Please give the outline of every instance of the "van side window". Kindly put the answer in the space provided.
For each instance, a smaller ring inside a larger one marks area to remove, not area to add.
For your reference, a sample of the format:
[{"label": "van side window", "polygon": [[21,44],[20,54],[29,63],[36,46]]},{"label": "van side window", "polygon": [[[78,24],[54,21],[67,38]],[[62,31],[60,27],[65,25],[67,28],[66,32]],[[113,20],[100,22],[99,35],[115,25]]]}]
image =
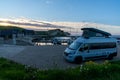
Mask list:
[{"label": "van side window", "polygon": [[89,45],[88,44],[85,44],[78,50],[81,51],[89,50]]},{"label": "van side window", "polygon": [[88,50],[89,49],[89,45],[88,44],[84,44],[84,50]]},{"label": "van side window", "polygon": [[104,49],[111,48],[115,48],[116,47],[116,43],[112,42],[109,42],[105,43],[94,43],[90,44],[90,48],[91,50],[94,49]]}]

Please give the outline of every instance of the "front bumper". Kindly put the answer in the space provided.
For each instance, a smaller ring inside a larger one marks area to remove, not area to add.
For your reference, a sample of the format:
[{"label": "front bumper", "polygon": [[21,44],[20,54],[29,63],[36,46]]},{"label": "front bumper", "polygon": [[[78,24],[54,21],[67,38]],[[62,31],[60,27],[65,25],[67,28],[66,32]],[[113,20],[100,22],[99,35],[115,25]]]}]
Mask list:
[{"label": "front bumper", "polygon": [[75,56],[68,53],[64,52],[64,55],[63,55],[66,60],[70,62],[74,62],[75,57],[73,57]]}]

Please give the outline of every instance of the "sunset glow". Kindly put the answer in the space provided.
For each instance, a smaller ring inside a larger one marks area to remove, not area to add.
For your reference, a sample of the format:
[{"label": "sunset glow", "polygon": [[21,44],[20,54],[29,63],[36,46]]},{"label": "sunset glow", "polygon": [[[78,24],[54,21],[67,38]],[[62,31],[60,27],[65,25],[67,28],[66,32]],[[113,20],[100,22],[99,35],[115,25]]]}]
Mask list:
[{"label": "sunset glow", "polygon": [[20,27],[26,29],[38,31],[40,31],[54,29],[60,29],[70,33],[74,35],[81,35],[82,31],[81,33],[81,28],[86,27],[91,27],[100,29],[111,33],[115,35],[116,35],[120,34],[119,29],[120,31],[120,26],[116,26],[105,24],[96,23],[88,22],[55,22],[41,21],[37,20],[25,19],[13,19],[15,20],[9,19],[0,19],[0,25],[7,26],[15,26]]},{"label": "sunset glow", "polygon": [[11,26],[13,25],[8,23],[2,22],[4,23],[0,23],[1,26]]}]

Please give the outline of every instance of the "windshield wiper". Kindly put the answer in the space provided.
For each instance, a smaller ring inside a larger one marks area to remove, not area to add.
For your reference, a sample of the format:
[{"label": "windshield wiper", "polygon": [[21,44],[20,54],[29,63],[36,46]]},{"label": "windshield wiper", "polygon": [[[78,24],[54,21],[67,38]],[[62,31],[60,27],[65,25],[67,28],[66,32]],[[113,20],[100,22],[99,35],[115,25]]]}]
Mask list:
[{"label": "windshield wiper", "polygon": [[70,47],[69,48],[69,49],[74,50],[76,50]]}]

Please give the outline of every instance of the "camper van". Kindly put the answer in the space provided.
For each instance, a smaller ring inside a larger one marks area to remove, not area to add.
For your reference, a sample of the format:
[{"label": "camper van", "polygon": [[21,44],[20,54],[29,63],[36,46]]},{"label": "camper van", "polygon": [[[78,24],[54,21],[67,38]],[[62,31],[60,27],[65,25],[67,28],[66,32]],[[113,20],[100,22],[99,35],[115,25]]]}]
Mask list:
[{"label": "camper van", "polygon": [[64,54],[65,59],[71,62],[74,62],[79,63],[86,60],[97,59],[106,58],[110,60],[113,59],[114,56],[117,56],[117,40],[114,38],[112,38],[110,33],[94,28],[84,28],[80,29],[84,31],[83,32],[82,36],[77,39],[70,45],[69,46],[69,47],[65,49]]},{"label": "camper van", "polygon": [[88,38],[80,37],[74,41],[70,46],[69,44],[69,47],[65,49],[64,54],[65,59],[69,61],[70,62],[72,62],[81,63],[82,61],[94,59],[106,58],[110,60],[111,58],[112,60],[114,56],[117,56],[117,42],[115,38],[110,38],[112,37],[107,38],[103,37],[92,37]]}]

